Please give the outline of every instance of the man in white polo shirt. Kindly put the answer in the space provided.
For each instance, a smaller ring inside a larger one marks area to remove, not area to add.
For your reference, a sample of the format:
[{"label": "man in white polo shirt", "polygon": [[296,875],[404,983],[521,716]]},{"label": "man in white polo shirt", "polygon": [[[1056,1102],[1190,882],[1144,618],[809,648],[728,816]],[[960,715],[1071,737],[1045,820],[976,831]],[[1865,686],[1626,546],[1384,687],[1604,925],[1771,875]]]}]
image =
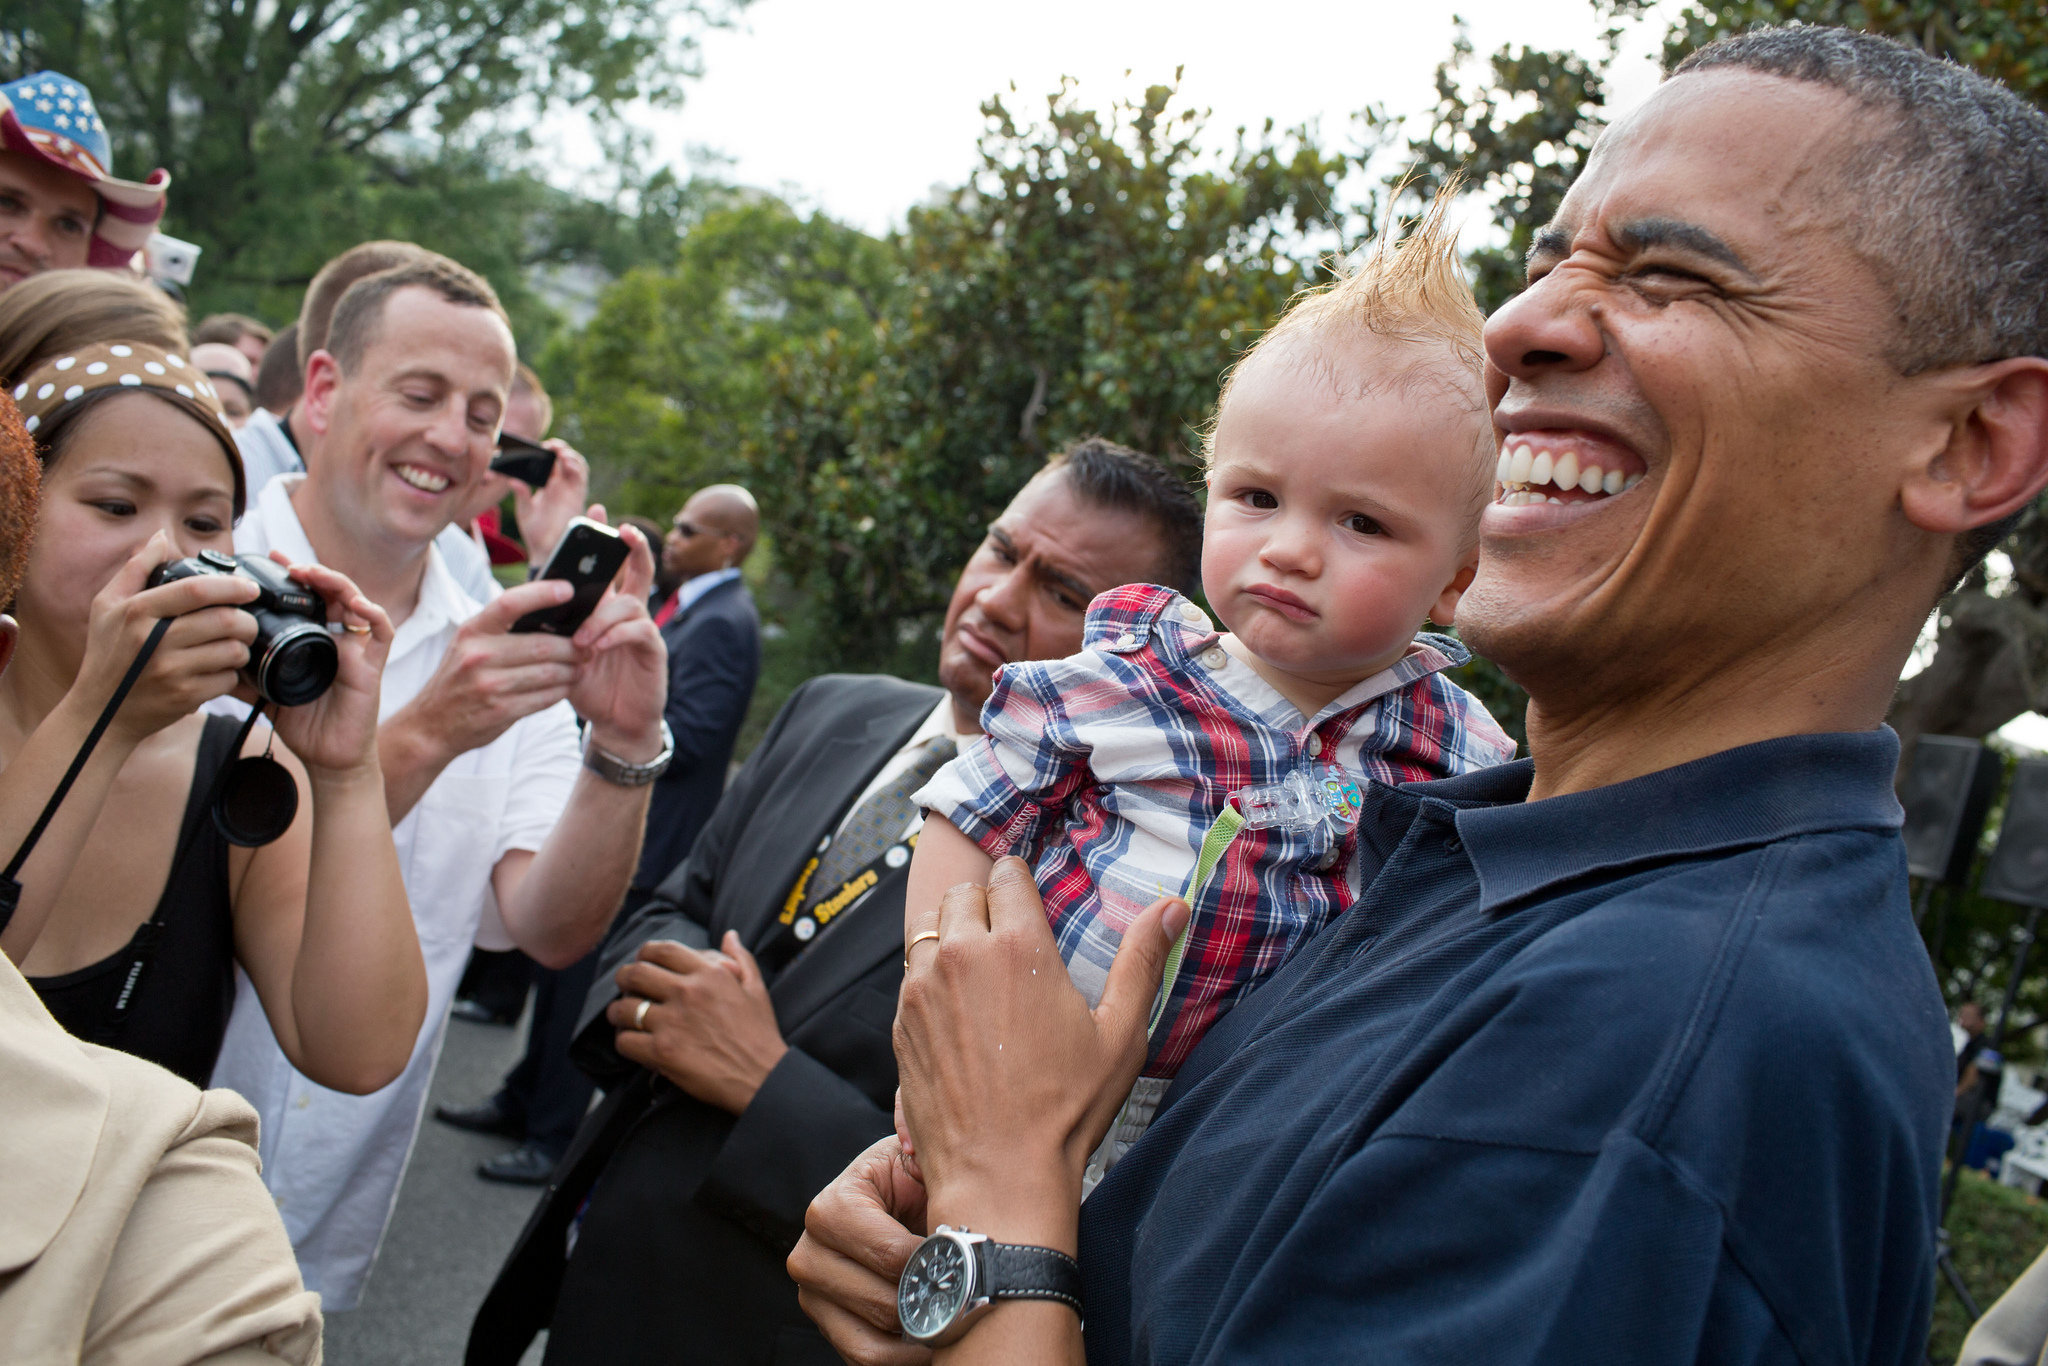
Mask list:
[{"label": "man in white polo shirt", "polygon": [[[574,638],[507,631],[520,616],[569,597],[565,583],[536,580],[480,605],[451,575],[434,540],[485,475],[515,367],[513,338],[490,286],[454,262],[434,257],[359,281],[340,301],[325,349],[309,360],[302,413],[318,447],[307,474],[273,479],[236,533],[242,552],[277,550],[349,572],[399,625],[383,684],[380,748],[388,804],[430,982],[429,1022],[401,1079],[369,1097],[347,1096],[315,1085],[289,1066],[245,981],[213,1081],[244,1094],[260,1112],[262,1165],[308,1282],[330,1309],[354,1308],[376,1253],[421,1115],[450,1000],[485,905],[492,904],[520,948],[550,967],[574,962],[601,938],[634,870],[650,787],[670,752],[662,717],[667,655],[646,608],[653,561],[643,537],[627,531],[633,554],[612,591]],[[311,877],[348,877],[348,869],[314,867]],[[575,714],[589,722],[579,741]]]}]

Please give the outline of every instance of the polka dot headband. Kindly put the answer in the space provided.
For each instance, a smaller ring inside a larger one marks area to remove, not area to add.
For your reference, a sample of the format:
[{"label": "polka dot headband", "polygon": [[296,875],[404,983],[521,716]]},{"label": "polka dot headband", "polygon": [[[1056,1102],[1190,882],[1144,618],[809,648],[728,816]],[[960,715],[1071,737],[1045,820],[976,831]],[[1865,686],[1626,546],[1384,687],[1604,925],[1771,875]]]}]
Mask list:
[{"label": "polka dot headband", "polygon": [[127,388],[159,392],[203,424],[221,445],[233,472],[235,512],[239,518],[245,502],[244,473],[238,447],[227,425],[215,385],[185,357],[142,342],[119,342],[83,348],[43,364],[17,383],[11,392],[31,436],[54,422],[65,410],[96,391]]}]

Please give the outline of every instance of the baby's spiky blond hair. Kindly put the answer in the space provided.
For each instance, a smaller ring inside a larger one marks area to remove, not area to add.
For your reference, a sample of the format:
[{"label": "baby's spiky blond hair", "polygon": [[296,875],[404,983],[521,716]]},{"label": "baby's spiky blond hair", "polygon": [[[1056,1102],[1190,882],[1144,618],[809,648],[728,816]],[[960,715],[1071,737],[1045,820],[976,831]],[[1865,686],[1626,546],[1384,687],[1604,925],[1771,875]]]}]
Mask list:
[{"label": "baby's spiky blond hair", "polygon": [[[1375,245],[1353,268],[1342,270],[1334,281],[1298,292],[1276,323],[1237,362],[1224,379],[1216,411],[1228,402],[1236,376],[1260,354],[1319,340],[1375,340],[1418,350],[1421,354],[1391,367],[1390,382],[1420,370],[1443,374],[1436,361],[1483,387],[1483,316],[1463,273],[1448,211],[1462,184],[1455,175],[1442,185],[1419,220],[1407,227],[1391,213]],[[1307,362],[1329,370],[1327,358],[1316,356]],[[1210,443],[1205,442],[1205,457],[1214,458]]]}]

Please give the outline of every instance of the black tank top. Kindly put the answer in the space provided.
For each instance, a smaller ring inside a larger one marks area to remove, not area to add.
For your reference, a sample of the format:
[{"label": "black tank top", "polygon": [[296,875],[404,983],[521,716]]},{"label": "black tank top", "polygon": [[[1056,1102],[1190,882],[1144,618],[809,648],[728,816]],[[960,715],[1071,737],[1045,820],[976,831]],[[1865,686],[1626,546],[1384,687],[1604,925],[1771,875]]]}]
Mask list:
[{"label": "black tank top", "polygon": [[[230,717],[206,717],[170,876],[151,918],[122,949],[100,962],[63,975],[27,979],[51,1013],[74,1037],[118,1049],[160,1065],[204,1088],[223,1040],[235,992],[235,962],[228,845],[211,818],[207,800],[214,777],[228,756],[241,724]],[[123,1016],[116,1005],[138,962],[142,963]]]}]

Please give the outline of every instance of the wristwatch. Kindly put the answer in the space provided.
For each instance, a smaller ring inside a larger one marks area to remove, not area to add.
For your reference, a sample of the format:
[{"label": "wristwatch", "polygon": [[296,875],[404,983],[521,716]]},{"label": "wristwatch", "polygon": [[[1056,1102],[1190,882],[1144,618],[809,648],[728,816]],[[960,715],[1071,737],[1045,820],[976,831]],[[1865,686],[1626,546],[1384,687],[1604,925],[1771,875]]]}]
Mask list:
[{"label": "wristwatch", "polygon": [[622,787],[635,787],[650,784],[662,775],[669,766],[674,754],[674,740],[669,726],[665,720],[661,724],[662,749],[654,758],[644,763],[631,763],[599,748],[592,743],[589,730],[585,734],[583,764],[608,782]]},{"label": "wristwatch", "polygon": [[899,1318],[905,1339],[934,1349],[956,1342],[994,1301],[1010,1299],[1057,1300],[1082,1313],[1080,1269],[1073,1257],[1046,1247],[994,1243],[985,1235],[941,1224],[910,1256],[897,1286]]}]

